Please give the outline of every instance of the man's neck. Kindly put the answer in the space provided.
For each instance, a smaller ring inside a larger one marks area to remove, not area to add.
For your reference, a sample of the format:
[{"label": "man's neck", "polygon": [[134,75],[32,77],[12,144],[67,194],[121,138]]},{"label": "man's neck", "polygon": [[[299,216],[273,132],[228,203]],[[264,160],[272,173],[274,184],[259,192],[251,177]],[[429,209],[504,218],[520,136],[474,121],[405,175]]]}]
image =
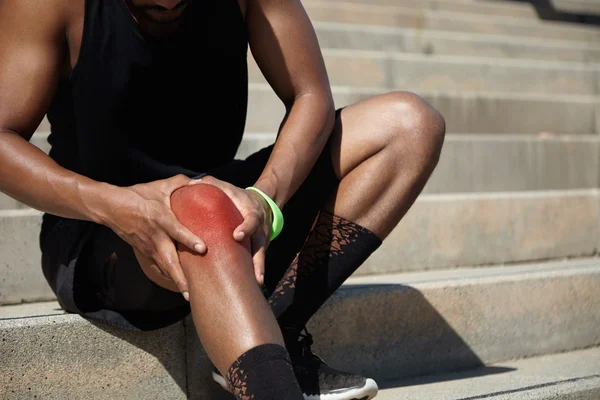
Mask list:
[{"label": "man's neck", "polygon": [[[185,16],[183,15],[175,21],[171,23],[160,23],[153,21],[148,18],[133,4],[131,0],[122,0],[126,5],[133,18],[137,23],[141,32],[156,38],[167,37],[177,32]],[[183,10],[184,14],[187,10]]]}]

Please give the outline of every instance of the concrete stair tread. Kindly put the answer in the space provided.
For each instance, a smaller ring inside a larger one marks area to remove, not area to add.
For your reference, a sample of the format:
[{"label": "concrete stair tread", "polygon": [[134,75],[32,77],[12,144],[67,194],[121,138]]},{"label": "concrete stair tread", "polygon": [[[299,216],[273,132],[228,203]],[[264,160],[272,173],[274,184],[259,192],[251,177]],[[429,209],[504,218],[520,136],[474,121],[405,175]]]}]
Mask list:
[{"label": "concrete stair tread", "polygon": [[353,57],[360,58],[389,58],[401,60],[416,60],[441,61],[462,64],[491,64],[506,67],[517,67],[537,69],[576,70],[583,70],[600,71],[600,62],[565,61],[555,60],[551,61],[545,60],[533,60],[502,58],[473,55],[466,56],[462,55],[457,55],[435,54],[428,55],[420,53],[411,53],[396,51],[391,51],[352,49],[322,48],[321,51],[324,56],[332,55]]},{"label": "concrete stair tread", "polygon": [[[529,60],[478,56],[429,55],[391,51],[379,51],[336,49],[325,48],[322,52],[331,83],[334,88],[346,86],[361,88],[378,87],[394,90],[405,90],[409,88],[418,93],[434,90],[440,92],[465,92],[525,94],[580,95],[596,96],[600,91],[600,63],[594,64],[570,61],[533,61]],[[262,72],[253,58],[249,56],[249,82],[267,84]]]},{"label": "concrete stair tread", "polygon": [[493,57],[497,59],[558,60],[566,61],[595,62],[600,61],[600,47],[594,42],[568,41],[558,37],[549,38],[541,37],[512,36],[493,32],[472,34],[448,29],[433,30],[411,27],[407,28],[314,20],[313,23],[322,48],[358,49],[369,50],[400,51],[405,53],[463,55],[468,56],[472,55]]},{"label": "concrete stair tread", "polygon": [[445,400],[488,399],[492,400],[551,399],[567,399],[592,400],[600,397],[600,347],[501,363],[477,369],[447,374],[421,377],[415,379],[383,383],[377,400],[420,400],[424,399],[435,400]]},{"label": "concrete stair tread", "polygon": [[600,16],[600,2],[596,0],[555,0],[551,3],[557,8],[561,10],[573,13],[586,14],[596,15]]},{"label": "concrete stair tread", "polygon": [[[515,146],[515,142],[491,142],[489,146],[464,141],[466,151],[460,151],[462,144],[450,140],[441,162],[445,165],[432,179],[426,189],[429,193],[422,194],[379,249],[357,270],[356,275],[377,275],[413,271],[436,270],[468,266],[490,266],[509,263],[572,257],[585,257],[597,254],[600,244],[599,237],[600,199],[598,190],[594,189],[599,168],[584,169],[585,165],[593,165],[588,159],[599,151],[596,143],[579,143],[577,152],[571,153],[549,146],[549,152],[537,152],[534,148]],[[54,298],[40,269],[40,253],[38,240],[41,218],[40,211],[25,208],[0,210],[0,234],[4,256],[0,281],[0,305],[49,300]],[[571,173],[580,176],[579,184],[593,186],[588,189],[514,191],[479,191],[493,189],[502,190],[502,181],[516,188],[532,186],[532,181],[546,189],[551,188],[552,176],[561,176],[561,180],[569,182]],[[583,163],[569,168],[550,161],[557,156]],[[511,168],[496,172],[495,162],[497,156],[511,163]],[[463,187],[471,193],[446,193],[453,187]],[[463,158],[460,163],[447,160],[446,156]],[[483,170],[476,173],[470,172],[474,164]],[[456,182],[448,187],[444,186],[446,181]],[[525,162],[518,154],[526,154]],[[575,145],[567,141],[566,146]]]},{"label": "concrete stair tread", "polygon": [[[416,90],[409,86],[405,90],[416,92],[440,111],[447,121],[447,132],[475,133],[536,133],[549,131],[559,134],[586,134],[600,130],[600,115],[597,111],[600,105],[600,96],[528,93],[484,92],[453,90]],[[285,108],[267,83],[250,83],[247,127],[249,131],[269,131],[276,132],[285,113]],[[391,89],[342,86],[332,86],[336,107],[342,107],[381,94],[388,93]]]},{"label": "concrete stair tread", "polygon": [[[511,265],[452,268],[427,271],[359,276],[350,277],[340,290],[362,290],[367,287],[375,287],[379,285],[409,285],[419,289],[474,284],[492,281],[513,280],[523,280],[576,275],[594,272],[600,273],[600,257],[585,258],[555,261],[522,263]],[[0,306],[0,320],[12,320],[54,316],[77,317],[67,313],[61,308],[57,301],[39,302]]]},{"label": "concrete stair tread", "polygon": [[[430,15],[439,15],[461,20],[470,21],[480,20],[482,16],[477,13],[471,13],[463,11],[452,11],[441,9],[425,9],[418,6],[402,5],[403,4],[386,5],[361,2],[338,0],[340,1],[330,2],[314,0],[303,0],[304,7],[310,10],[311,7],[320,7],[341,10],[356,10],[363,11],[367,13],[385,13],[389,14],[407,12],[413,12],[423,16]],[[509,25],[520,26],[543,27],[551,27],[557,29],[563,29],[586,32],[600,33],[600,28],[590,25],[577,24],[564,21],[546,21],[538,19],[525,19],[513,16],[503,15],[487,15],[486,20],[492,23],[499,22]]]},{"label": "concrete stair tread", "polygon": [[544,37],[593,43],[600,37],[600,28],[588,25],[584,26],[562,21],[542,21],[504,16],[498,16],[488,15],[483,22],[481,15],[458,12],[435,10],[420,10],[407,7],[395,6],[386,6],[339,2],[328,4],[309,2],[303,2],[311,20],[318,21],[330,21],[371,25],[379,25],[465,32],[492,33],[513,36]]},{"label": "concrete stair tread", "polygon": [[540,277],[566,276],[592,272],[600,272],[600,257],[542,262],[521,263],[512,265],[459,268],[389,274],[359,276],[349,278],[344,289],[351,289],[355,285],[359,288],[368,285],[410,285],[417,288],[475,284],[487,281],[536,279]]},{"label": "concrete stair tread", "polygon": [[474,35],[470,32],[435,30],[420,29],[405,27],[360,24],[356,23],[318,20],[313,22],[314,28],[325,28],[338,29],[348,31],[357,31],[365,33],[372,32],[394,34],[413,34],[428,37],[451,38],[457,40],[461,40],[473,42],[484,42],[512,44],[525,44],[534,45],[538,47],[565,48],[572,48],[582,50],[600,50],[600,45],[593,42],[573,41],[556,38],[518,37],[495,33],[478,33]]},{"label": "concrete stair tread", "polygon": [[[529,93],[453,90],[424,90],[409,86],[402,89],[417,93],[439,110],[445,116],[448,133],[503,133],[532,134],[543,132],[551,132],[555,134],[590,134],[600,131],[600,96],[593,95]],[[267,83],[249,83],[248,117],[246,123],[247,132],[276,132],[286,111],[284,106]],[[332,89],[336,106],[341,107],[378,95],[390,92],[393,89],[378,87],[359,87],[334,85]],[[38,129],[42,131],[50,130],[46,118]]]},{"label": "concrete stair tread", "polygon": [[[424,96],[439,95],[437,94],[447,95],[459,98],[480,98],[503,99],[517,101],[521,100],[556,101],[561,101],[586,104],[584,103],[600,104],[600,96],[594,95],[568,94],[560,94],[552,95],[550,99],[547,94],[535,93],[508,93],[496,91],[488,91],[484,92],[460,90],[419,90],[418,94]],[[355,87],[343,85],[332,85],[331,87],[333,92],[338,93],[375,92],[388,89],[377,87]],[[249,90],[272,90],[268,84],[262,83],[249,83]],[[414,88],[407,87],[406,90],[413,90]]]},{"label": "concrete stair tread", "polygon": [[467,13],[515,17],[515,18],[536,19],[538,18],[535,8],[530,4],[524,3],[510,3],[495,1],[448,0],[422,0],[417,3],[412,0],[321,0],[322,3],[329,4],[341,1],[346,3],[351,2],[361,4],[372,4],[384,6],[400,6],[424,9],[455,11]]},{"label": "concrete stair tread", "polygon": [[[429,84],[432,89],[422,90],[417,85],[402,88],[417,93],[439,110],[445,116],[448,133],[515,133],[530,134],[542,132],[551,132],[555,134],[588,134],[600,131],[600,96],[595,95],[571,94],[521,93],[489,91],[445,90],[435,90],[435,84]],[[249,83],[248,117],[245,125],[249,132],[277,132],[285,113],[285,107],[267,83]],[[336,106],[341,107],[381,94],[388,93],[394,89],[382,87],[360,87],[333,85],[332,90]],[[48,120],[44,119],[38,130],[49,131]]]},{"label": "concrete stair tread", "polygon": [[[597,258],[534,266],[528,264],[497,268],[488,272],[474,269],[416,274],[397,274],[367,281],[353,278],[324,305],[307,326],[315,338],[315,351],[335,367],[366,374],[382,382],[400,378],[471,368],[517,358],[543,355],[600,345],[597,327],[600,323],[600,294],[597,289],[600,278],[600,263]],[[162,330],[142,333],[128,332],[92,323],[74,314],[62,314],[56,302],[0,307],[0,353],[0,369],[10,372],[0,375],[0,386],[14,391],[14,398],[21,398],[31,390],[43,397],[80,398],[82,393],[99,395],[93,398],[121,398],[126,390],[135,388],[142,398],[160,387],[161,395],[174,399],[185,398],[186,391],[194,399],[225,399],[209,378],[210,364],[200,345],[190,318]],[[117,383],[113,386],[105,386],[112,380]]]}]

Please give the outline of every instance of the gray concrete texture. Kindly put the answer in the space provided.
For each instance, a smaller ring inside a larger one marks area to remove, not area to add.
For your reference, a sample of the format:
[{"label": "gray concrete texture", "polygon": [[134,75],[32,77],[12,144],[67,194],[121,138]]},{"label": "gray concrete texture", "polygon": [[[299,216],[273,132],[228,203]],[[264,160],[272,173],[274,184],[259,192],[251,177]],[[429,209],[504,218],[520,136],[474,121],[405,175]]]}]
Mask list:
[{"label": "gray concrete texture", "polygon": [[364,275],[391,272],[492,264],[591,255],[597,252],[599,230],[597,193],[594,189],[550,192],[515,192],[482,194],[422,195],[382,245],[363,265],[356,273]]},{"label": "gray concrete texture", "polygon": [[597,44],[537,38],[515,37],[503,35],[481,34],[474,35],[469,33],[401,28],[314,21],[314,26],[322,49],[356,49],[361,50],[416,53],[436,55],[473,56],[518,59],[558,61],[594,62],[600,62],[600,48]]},{"label": "gray concrete texture", "polygon": [[422,10],[434,10],[486,15],[515,17],[515,18],[538,19],[538,15],[535,9],[531,4],[523,3],[515,3],[487,1],[457,0],[421,0],[417,2],[413,0],[320,0],[315,3],[329,4],[337,2],[365,4],[371,4],[383,6],[398,6]]},{"label": "gray concrete texture", "polygon": [[[571,190],[551,192],[514,192],[487,194],[423,195],[415,203],[401,222],[380,247],[357,271],[356,275],[386,274],[394,272],[485,265],[592,255],[598,251],[599,224],[598,195],[596,190]],[[12,304],[54,298],[40,270],[40,253],[38,241],[40,214],[32,210],[1,210],[0,218],[0,252],[3,256],[3,273],[0,282],[0,304]]]},{"label": "gray concrete texture", "polygon": [[[590,135],[566,135],[562,136],[471,134],[448,134],[446,138],[439,163],[423,192],[432,194],[443,193],[458,193],[580,189],[597,187],[600,176],[600,138]],[[247,133],[241,143],[236,156],[242,159],[275,141],[275,134]],[[0,209],[20,209],[26,206],[5,195],[0,194]],[[44,135],[37,134],[33,137],[40,141]]]},{"label": "gray concrete texture", "polygon": [[[456,193],[579,189],[598,187],[600,162],[600,139],[590,135],[569,136],[469,134],[448,134],[446,138],[439,163],[425,188],[423,193]],[[246,133],[236,156],[242,159],[275,141],[275,134]],[[22,209],[24,205],[5,195],[0,195],[0,209]],[[31,140],[37,142],[44,142],[45,135],[37,133]]]},{"label": "gray concrete texture", "polygon": [[186,382],[184,334],[182,322],[161,330],[143,333],[124,331],[93,324],[75,315],[34,316],[27,318],[4,319],[0,307],[0,372],[0,398],[8,400],[19,399],[167,399],[186,399]]},{"label": "gray concrete texture", "polygon": [[554,190],[594,188],[598,186],[600,166],[600,143],[598,137],[521,135],[485,135],[472,134],[468,135],[447,135],[439,162],[423,192],[431,194],[454,193]]},{"label": "gray concrete texture", "polygon": [[518,37],[530,37],[578,41],[588,43],[598,43],[600,39],[600,28],[587,26],[583,27],[562,22],[542,22],[511,17],[491,16],[481,19],[481,15],[433,10],[421,10],[407,7],[387,6],[339,2],[328,3],[305,1],[304,6],[311,20],[346,23],[409,28],[424,30],[468,32],[475,34],[494,34]]},{"label": "gray concrete texture", "polygon": [[600,349],[593,348],[562,354],[558,354],[506,362],[468,371],[422,377],[394,382],[386,382],[376,398],[379,400],[420,400],[424,399],[441,400],[489,399],[494,400],[597,400],[600,396]]},{"label": "gray concrete texture", "polygon": [[[446,120],[448,133],[510,133],[519,134],[523,133],[536,134],[542,132],[549,132],[555,134],[592,134],[600,131],[600,101],[598,97],[585,96],[541,95],[502,93],[444,92],[415,90],[421,96],[440,111]],[[246,129],[251,132],[276,132],[285,112],[285,107],[267,84],[250,84],[248,115]],[[363,88],[341,87],[333,87],[334,99],[337,107],[342,107],[391,91],[386,89],[376,88],[371,89]]]},{"label": "gray concrete texture", "polygon": [[0,210],[0,254],[2,255],[0,263],[0,304],[12,304],[24,301],[37,301],[49,299],[54,297],[43,275],[41,268],[41,254],[38,239],[41,222],[40,213],[34,210]]},{"label": "gray concrete texture", "polygon": [[[600,66],[588,66],[579,64],[524,60],[500,60],[488,57],[429,56],[418,54],[394,54],[370,51],[324,49],[323,53],[331,85],[361,87],[376,87],[399,90],[407,88],[426,91],[437,91],[498,92],[526,94],[566,94],[597,95],[600,91]],[[249,58],[249,77],[251,82],[267,83],[254,58]]]},{"label": "gray concrete texture", "polygon": [[[447,134],[439,163],[424,190],[425,193],[456,193],[543,190],[584,189],[597,187],[600,179],[600,138],[594,135],[543,135]],[[275,142],[275,134],[246,133],[236,154],[236,158],[244,158]],[[18,202],[0,196],[0,209],[9,209],[22,207]],[[43,142],[44,134],[36,134],[32,139]]]},{"label": "gray concrete texture", "polygon": [[561,11],[580,14],[587,14],[600,15],[600,1],[596,0],[551,0],[551,4],[557,9]]},{"label": "gray concrete texture", "polygon": [[[600,140],[597,136],[569,135],[559,136],[472,134],[450,134],[446,136],[439,163],[422,192],[428,194],[521,191],[578,189],[597,188],[600,177]],[[276,135],[251,133],[246,135],[236,156],[243,158],[274,142]]]},{"label": "gray concrete texture", "polygon": [[[460,92],[419,90],[418,85],[412,85],[417,87],[417,91],[410,86],[403,88],[416,92],[441,111],[446,119],[449,133],[536,133],[548,131],[557,134],[588,134],[600,132],[600,101],[598,97],[579,95],[557,95],[549,96],[542,94]],[[248,132],[276,132],[283,117],[285,108],[268,84],[250,83],[248,114],[246,128]],[[337,107],[344,106],[393,90],[382,88],[365,88],[334,86],[333,91]],[[45,118],[37,132],[49,132],[49,127]]]},{"label": "gray concrete texture", "polygon": [[[600,101],[598,97],[579,95],[552,95],[519,93],[457,92],[450,90],[419,89],[419,84],[406,85],[389,83],[389,86],[415,91],[439,109],[446,119],[449,133],[536,133],[547,131],[557,134],[588,134],[600,131]],[[248,114],[246,128],[248,132],[276,132],[285,111],[283,105],[267,83],[250,83]],[[333,90],[337,107],[344,106],[390,91],[394,89],[335,86]],[[48,132],[50,128],[46,118],[38,127],[38,132]],[[434,78],[423,86],[431,87],[436,86]],[[483,80],[478,83],[475,77],[471,86],[483,85]],[[47,148],[48,144],[42,140],[37,146]],[[570,78],[565,81],[577,83],[577,78]],[[450,78],[442,78],[441,81],[451,82]],[[377,80],[384,81],[388,78],[382,76]],[[447,86],[457,85],[448,82]]]},{"label": "gray concrete texture", "polygon": [[18,209],[26,207],[23,204],[3,193],[0,193],[0,210],[9,209]]},{"label": "gray concrete texture", "polygon": [[[600,322],[600,293],[596,289],[600,281],[600,261],[596,259],[481,269],[469,269],[350,279],[319,312],[308,325],[316,340],[315,351],[336,367],[366,374],[380,381],[474,367],[511,359],[567,351],[600,344],[597,327]],[[5,399],[37,398],[102,399],[156,398],[189,399],[230,399],[210,378],[210,363],[200,345],[190,319],[161,330],[141,333],[118,330],[89,322],[75,315],[62,315],[56,303],[0,307],[0,370],[0,393]],[[549,367],[547,372],[563,373]]]},{"label": "gray concrete texture", "polygon": [[[323,307],[307,325],[315,340],[315,351],[334,367],[359,373],[381,380],[387,380],[476,367],[504,360],[567,351],[600,344],[600,292],[596,289],[600,283],[600,265],[594,261],[472,270],[466,269],[458,271],[452,276],[431,272],[351,279]],[[195,338],[192,321],[187,319],[188,345],[188,370],[197,372],[206,361],[198,358],[200,342]],[[190,392],[194,393],[197,384],[194,379],[188,378]]]}]

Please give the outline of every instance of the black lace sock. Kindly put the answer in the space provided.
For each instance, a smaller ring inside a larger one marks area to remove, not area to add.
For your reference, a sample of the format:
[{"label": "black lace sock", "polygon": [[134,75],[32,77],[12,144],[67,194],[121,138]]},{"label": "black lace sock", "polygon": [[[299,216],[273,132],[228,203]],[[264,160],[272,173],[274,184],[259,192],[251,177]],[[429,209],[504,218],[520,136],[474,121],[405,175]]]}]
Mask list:
[{"label": "black lace sock", "polygon": [[325,211],[321,211],[303,247],[293,261],[268,300],[283,330],[285,339],[296,340],[309,319],[358,267],[381,245],[382,241],[371,231],[353,222]]},{"label": "black lace sock", "polygon": [[304,400],[303,396],[293,371],[288,353],[284,347],[274,344],[265,344],[253,348],[241,355],[230,367],[226,375],[228,386],[237,400]]}]

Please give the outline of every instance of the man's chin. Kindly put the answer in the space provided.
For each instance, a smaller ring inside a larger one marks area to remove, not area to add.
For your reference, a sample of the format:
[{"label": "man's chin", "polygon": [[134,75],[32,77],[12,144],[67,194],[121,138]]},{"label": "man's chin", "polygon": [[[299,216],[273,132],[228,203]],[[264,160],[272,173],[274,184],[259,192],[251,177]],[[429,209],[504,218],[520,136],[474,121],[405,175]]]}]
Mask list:
[{"label": "man's chin", "polygon": [[146,11],[145,13],[146,19],[153,23],[162,24],[166,25],[175,23],[181,19],[184,13],[182,10],[175,14],[153,11]]}]

